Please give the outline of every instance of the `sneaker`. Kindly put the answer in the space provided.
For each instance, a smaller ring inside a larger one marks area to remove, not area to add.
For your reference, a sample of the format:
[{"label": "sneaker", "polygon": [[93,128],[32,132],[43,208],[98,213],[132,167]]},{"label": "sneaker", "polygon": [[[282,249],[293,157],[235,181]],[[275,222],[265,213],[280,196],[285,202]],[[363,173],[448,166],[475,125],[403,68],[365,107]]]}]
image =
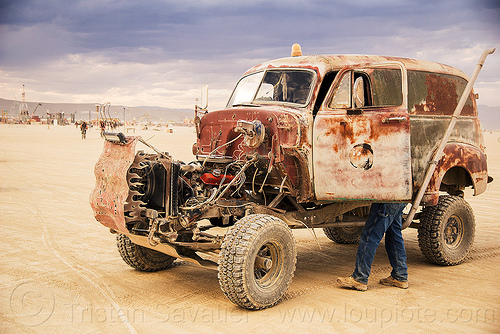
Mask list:
[{"label": "sneaker", "polygon": [[340,287],[354,289],[360,291],[366,291],[367,289],[367,284],[362,283],[357,281],[351,276],[347,277],[341,277],[337,278],[337,282],[342,286]]},{"label": "sneaker", "polygon": [[379,283],[383,285],[390,286],[394,286],[403,289],[407,289],[409,285],[408,282],[409,281],[401,281],[397,280],[391,276],[388,277],[383,279],[381,279]]}]

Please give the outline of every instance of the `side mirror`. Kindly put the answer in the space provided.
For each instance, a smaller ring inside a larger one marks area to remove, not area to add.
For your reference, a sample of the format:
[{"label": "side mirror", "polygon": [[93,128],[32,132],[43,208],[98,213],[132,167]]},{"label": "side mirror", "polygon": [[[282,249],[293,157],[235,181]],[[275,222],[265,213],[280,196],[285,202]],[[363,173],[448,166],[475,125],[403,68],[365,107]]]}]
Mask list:
[{"label": "side mirror", "polygon": [[364,107],[365,102],[364,95],[364,82],[363,77],[358,77],[355,81],[353,91],[353,102],[352,104],[354,108],[360,108]]},{"label": "side mirror", "polygon": [[206,85],[202,87],[201,100],[201,104],[203,107],[203,109],[208,109],[208,85]]},{"label": "side mirror", "polygon": [[201,92],[201,96],[200,105],[195,105],[195,110],[198,111],[207,112],[208,110],[208,85],[206,85],[202,87]]}]

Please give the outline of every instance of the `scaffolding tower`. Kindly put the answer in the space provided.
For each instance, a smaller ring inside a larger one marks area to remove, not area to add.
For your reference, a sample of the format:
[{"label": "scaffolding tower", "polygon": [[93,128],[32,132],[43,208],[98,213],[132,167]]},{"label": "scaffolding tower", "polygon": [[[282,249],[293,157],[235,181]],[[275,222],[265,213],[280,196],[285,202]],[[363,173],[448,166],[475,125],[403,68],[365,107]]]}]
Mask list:
[{"label": "scaffolding tower", "polygon": [[23,83],[22,97],[21,102],[19,106],[18,120],[22,123],[25,123],[29,121],[31,117],[30,116],[28,108],[26,101],[25,90],[24,85]]}]

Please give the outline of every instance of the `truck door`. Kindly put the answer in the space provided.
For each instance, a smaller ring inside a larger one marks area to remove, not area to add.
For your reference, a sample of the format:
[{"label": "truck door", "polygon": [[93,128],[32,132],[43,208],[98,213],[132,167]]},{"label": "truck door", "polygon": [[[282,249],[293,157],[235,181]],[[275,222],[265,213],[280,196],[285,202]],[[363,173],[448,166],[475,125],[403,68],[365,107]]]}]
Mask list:
[{"label": "truck door", "polygon": [[340,71],[323,106],[315,117],[313,131],[313,166],[315,193],[317,200],[356,200],[401,201],[410,200],[412,195],[409,115],[407,111],[407,80],[406,70],[403,64],[390,62],[372,65],[361,68],[352,67]]}]

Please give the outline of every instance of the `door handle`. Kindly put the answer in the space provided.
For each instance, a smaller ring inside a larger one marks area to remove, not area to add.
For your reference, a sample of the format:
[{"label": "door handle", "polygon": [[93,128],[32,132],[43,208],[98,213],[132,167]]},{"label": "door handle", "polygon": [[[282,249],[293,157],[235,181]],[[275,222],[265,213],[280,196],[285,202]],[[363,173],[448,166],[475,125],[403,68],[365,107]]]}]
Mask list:
[{"label": "door handle", "polygon": [[387,117],[382,119],[382,123],[397,122],[401,123],[405,121],[406,121],[406,117],[402,116],[397,116],[399,117]]}]

